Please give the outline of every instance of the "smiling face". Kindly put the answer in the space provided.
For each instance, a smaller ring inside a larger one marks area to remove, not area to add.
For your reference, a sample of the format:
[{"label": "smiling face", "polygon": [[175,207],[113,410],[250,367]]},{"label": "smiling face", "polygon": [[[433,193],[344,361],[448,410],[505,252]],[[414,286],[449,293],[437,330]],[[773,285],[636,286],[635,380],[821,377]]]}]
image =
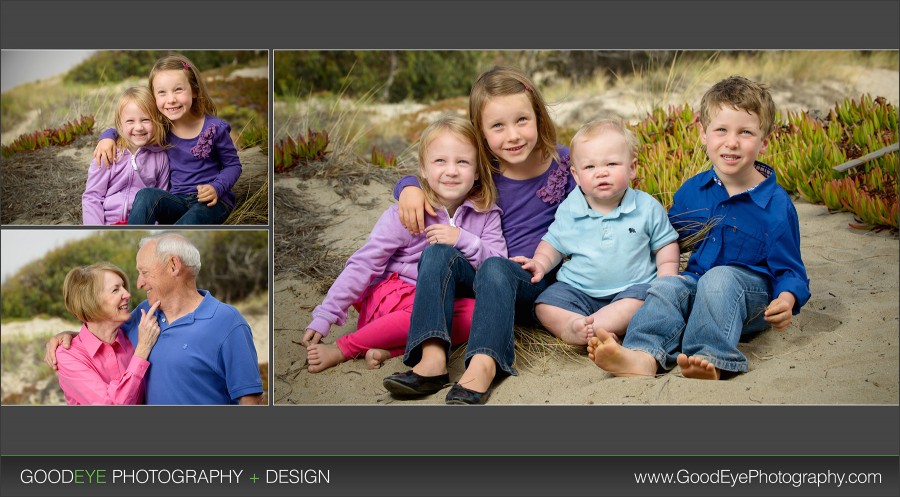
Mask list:
[{"label": "smiling face", "polygon": [[132,101],[125,104],[120,113],[121,128],[119,131],[121,136],[127,140],[136,148],[146,145],[153,138],[154,124],[151,116],[136,103]]},{"label": "smiling face", "polygon": [[192,108],[194,95],[186,74],[181,70],[165,70],[159,72],[153,77],[152,86],[157,107],[161,113],[173,122],[189,114]]},{"label": "smiling face", "polygon": [[760,120],[756,114],[722,105],[711,117],[708,125],[701,128],[701,141],[706,145],[707,153],[720,180],[727,185],[751,186],[759,182],[760,175],[753,166],[757,157],[766,150],[769,137],[765,135],[761,129]]},{"label": "smiling face", "polygon": [[147,292],[147,299],[151,305],[157,301],[161,302],[161,309],[165,304],[165,298],[170,292],[173,286],[173,277],[166,270],[167,265],[165,261],[161,261],[156,254],[156,249],[157,241],[150,241],[140,248],[136,257],[138,276],[137,287]]},{"label": "smiling face", "polygon": [[635,178],[637,162],[624,136],[614,131],[605,131],[593,136],[589,136],[575,144],[571,154],[573,176],[591,208],[604,214],[610,212],[618,206],[631,182]]},{"label": "smiling face", "polygon": [[449,130],[443,130],[428,144],[425,155],[425,161],[421,164],[422,174],[441,203],[451,211],[455,210],[467,197],[478,177],[477,168],[478,151],[473,144]]},{"label": "smiling face", "polygon": [[490,97],[485,103],[481,115],[481,129],[491,153],[499,160],[501,170],[522,165],[534,160],[538,138],[537,121],[530,99],[524,92],[516,94]]},{"label": "smiling face", "polygon": [[115,322],[120,324],[126,321],[130,318],[129,305],[131,296],[125,287],[125,283],[120,276],[110,271],[103,271],[102,282],[100,297],[100,309],[104,317],[103,320]]}]

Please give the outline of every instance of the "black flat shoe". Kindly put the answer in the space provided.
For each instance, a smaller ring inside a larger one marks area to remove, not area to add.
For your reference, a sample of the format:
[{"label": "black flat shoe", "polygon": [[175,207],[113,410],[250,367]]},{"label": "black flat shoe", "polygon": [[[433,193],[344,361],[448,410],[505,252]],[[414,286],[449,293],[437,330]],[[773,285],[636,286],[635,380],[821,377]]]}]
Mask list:
[{"label": "black flat shoe", "polygon": [[455,383],[446,396],[446,404],[451,405],[480,405],[486,403],[491,391],[490,387],[485,393],[477,392],[463,387],[457,383]]},{"label": "black flat shoe", "polygon": [[433,394],[443,389],[450,383],[448,374],[428,377],[417,374],[411,370],[406,372],[392,374],[383,380],[383,386],[392,394],[404,396],[417,396]]}]

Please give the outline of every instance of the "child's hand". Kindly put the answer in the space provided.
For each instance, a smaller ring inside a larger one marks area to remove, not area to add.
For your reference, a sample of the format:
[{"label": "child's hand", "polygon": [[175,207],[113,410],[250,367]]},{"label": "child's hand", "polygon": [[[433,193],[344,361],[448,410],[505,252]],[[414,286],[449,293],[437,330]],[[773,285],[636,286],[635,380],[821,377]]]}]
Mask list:
[{"label": "child's hand", "polygon": [[66,349],[70,349],[72,340],[78,334],[70,331],[64,331],[50,338],[45,347],[45,363],[54,370],[58,369],[56,353],[56,349],[61,346]]},{"label": "child's hand", "polygon": [[776,330],[783,330],[790,326],[792,319],[792,310],[796,300],[794,296],[789,292],[783,292],[768,305],[765,311],[764,318]]},{"label": "child's hand", "polygon": [[319,343],[323,337],[321,333],[311,329],[306,329],[302,340],[300,341],[303,345],[308,347]]},{"label": "child's hand", "polygon": [[103,138],[97,145],[93,153],[93,160],[97,163],[98,167],[111,167],[114,161],[116,154],[116,149],[115,140],[108,138]]},{"label": "child's hand", "polygon": [[533,276],[531,280],[532,283],[537,283],[542,280],[546,272],[542,264],[534,259],[521,256],[510,257],[513,262],[519,263],[524,270],[531,272]]},{"label": "child's hand", "polygon": [[197,198],[198,202],[205,203],[208,207],[212,207],[217,204],[218,197],[215,188],[208,184],[207,184],[197,186],[198,193]]},{"label": "child's hand", "polygon": [[436,216],[434,209],[426,200],[425,195],[422,189],[415,187],[406,187],[401,192],[398,201],[398,211],[401,223],[413,235],[417,235],[425,231],[425,225],[424,214],[426,211],[432,216]]},{"label": "child's hand", "polygon": [[425,228],[425,234],[430,244],[444,244],[452,246],[458,241],[460,232],[459,228],[443,224],[435,224]]}]

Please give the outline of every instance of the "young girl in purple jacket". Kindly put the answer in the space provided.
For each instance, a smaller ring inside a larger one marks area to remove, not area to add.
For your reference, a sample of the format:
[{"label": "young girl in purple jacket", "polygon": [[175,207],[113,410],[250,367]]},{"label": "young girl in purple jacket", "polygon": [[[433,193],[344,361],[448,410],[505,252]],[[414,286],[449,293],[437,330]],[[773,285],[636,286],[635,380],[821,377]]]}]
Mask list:
[{"label": "young girl in purple jacket", "polygon": [[[128,224],[186,224],[191,225],[222,224],[234,208],[235,196],[232,189],[243,170],[230,134],[231,127],[228,123],[216,117],[216,107],[211,99],[198,69],[189,59],[179,54],[169,54],[157,60],[149,75],[149,87],[155,98],[156,107],[169,124],[166,141],[171,173],[171,191],[155,188],[142,189],[136,196]],[[102,136],[94,155],[99,164],[104,157],[109,162],[115,153],[114,130],[108,130]]]},{"label": "young girl in purple jacket", "polygon": [[126,224],[136,193],[143,188],[156,188],[168,191],[170,173],[167,155],[162,147],[165,131],[152,94],[147,87],[132,87],[124,91],[118,102],[114,125],[118,133],[117,146],[120,153],[109,168],[101,167],[93,160],[89,171],[86,188],[82,197],[83,213],[83,224],[88,225]]},{"label": "young girl in purple jacket", "polygon": [[[396,204],[387,209],[376,223],[366,244],[350,257],[345,267],[328,292],[322,304],[315,308],[302,340],[307,347],[309,372],[317,373],[349,359],[364,356],[369,367],[375,369],[389,358],[402,354],[406,344],[415,293],[419,258],[426,247],[444,245],[457,250],[462,262],[476,269],[491,256],[507,257],[507,251],[500,224],[500,209],[495,205],[496,191],[488,164],[479,160],[476,133],[470,121],[458,116],[444,116],[423,130],[419,145],[419,177],[425,196],[436,213],[425,217],[423,233],[412,235],[400,222]],[[458,344],[467,340],[474,304],[473,299],[459,299],[449,303],[443,314],[452,329],[452,344]],[[358,331],[340,337],[333,346],[319,343],[334,324],[343,325],[351,305],[359,311]]]}]

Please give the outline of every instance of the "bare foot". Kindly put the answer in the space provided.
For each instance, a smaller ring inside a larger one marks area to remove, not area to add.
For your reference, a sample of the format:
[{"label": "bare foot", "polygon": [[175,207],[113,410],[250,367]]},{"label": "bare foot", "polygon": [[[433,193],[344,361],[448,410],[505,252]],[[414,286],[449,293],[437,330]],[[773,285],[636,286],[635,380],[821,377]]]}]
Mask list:
[{"label": "bare foot", "polygon": [[594,318],[591,316],[582,316],[572,320],[561,334],[560,339],[569,344],[574,345],[586,345],[589,339],[595,336],[594,326],[593,328]]},{"label": "bare foot", "polygon": [[676,360],[681,370],[682,375],[687,378],[699,379],[716,380],[720,380],[720,370],[713,365],[708,360],[701,357],[691,356],[681,353]]},{"label": "bare foot", "polygon": [[619,344],[617,336],[601,328],[596,328],[596,336],[590,339],[587,346],[588,355],[598,367],[617,376],[655,376],[657,369],[657,362],[652,356],[645,352],[628,349]]},{"label": "bare foot", "polygon": [[336,346],[319,343],[307,347],[307,359],[309,372],[314,373],[320,372],[341,363],[345,361],[346,359],[340,349]]},{"label": "bare foot", "polygon": [[365,357],[366,364],[369,369],[377,369],[381,367],[383,363],[391,357],[390,352],[384,349],[371,349],[366,352]]},{"label": "bare foot", "polygon": [[470,360],[469,365],[458,382],[462,386],[468,389],[476,392],[483,393],[489,389],[496,374],[496,363],[493,358],[485,354],[475,354]]}]

